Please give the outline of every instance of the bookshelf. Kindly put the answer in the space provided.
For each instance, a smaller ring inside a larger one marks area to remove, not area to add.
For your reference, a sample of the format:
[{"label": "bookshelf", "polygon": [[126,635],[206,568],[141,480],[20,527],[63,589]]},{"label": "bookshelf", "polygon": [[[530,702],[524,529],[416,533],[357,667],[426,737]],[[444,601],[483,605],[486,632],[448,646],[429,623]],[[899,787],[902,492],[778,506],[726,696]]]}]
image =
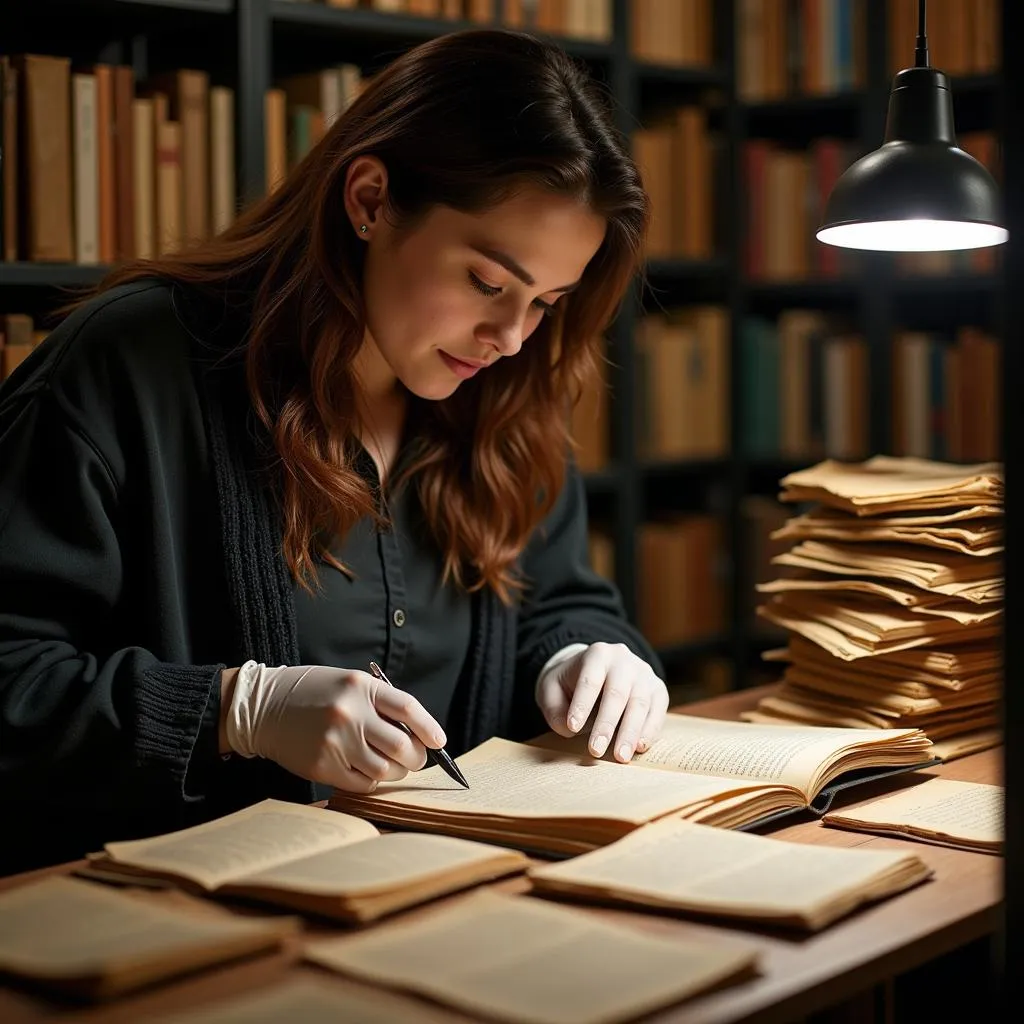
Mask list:
[{"label": "bookshelf", "polygon": [[[866,454],[893,450],[892,339],[897,330],[939,331],[964,322],[996,331],[1001,293],[995,269],[909,275],[898,271],[892,258],[861,253],[837,274],[821,275],[813,245],[804,253],[811,273],[752,274],[747,251],[750,192],[744,153],[752,140],[783,152],[809,151],[820,139],[838,139],[852,158],[876,147],[882,139],[892,67],[891,15],[887,0],[849,0],[862,19],[856,38],[856,68],[842,82],[809,94],[773,82],[763,98],[752,94],[748,71],[740,83],[740,60],[752,44],[741,22],[752,6],[745,0],[711,0],[710,62],[684,64],[635,58],[631,44],[634,0],[610,0],[610,39],[556,37],[571,54],[586,62],[614,98],[619,127],[632,136],[668,108],[695,107],[703,111],[715,146],[714,247],[701,255],[661,253],[652,258],[609,333],[608,464],[586,475],[592,516],[608,529],[614,554],[614,573],[630,615],[637,617],[644,587],[641,527],[664,516],[712,515],[722,527],[717,574],[726,605],[720,629],[660,646],[672,679],[685,680],[696,663],[712,657],[728,663],[734,688],[757,682],[758,655],[772,640],[758,633],[749,614],[754,576],[751,533],[744,511],[751,498],[771,500],[781,475],[817,459],[770,452],[754,455],[743,444],[752,424],[743,370],[748,366],[744,324],[751,317],[775,324],[787,310],[810,310],[838,318],[864,341],[868,373]],[[371,73],[406,48],[436,35],[481,23],[482,4],[465,2],[460,19],[378,11],[366,0],[352,9],[288,0],[38,0],[21,10],[16,28],[0,15],[4,52],[56,53],[86,63],[102,61],[131,64],[137,82],[178,67],[197,67],[234,91],[236,193],[243,202],[266,191],[265,95],[283,77],[348,62]],[[728,450],[692,458],[643,456],[638,411],[643,380],[638,361],[638,328],[646,313],[696,306],[718,306],[728,313],[727,354]],[[99,280],[103,267],[0,261],[0,314],[23,311],[41,318],[73,288]],[[952,78],[958,133],[995,129],[1000,85],[995,72],[969,72]],[[489,24],[501,24],[507,0],[493,0]],[[913,38],[906,38],[896,48],[912,63]],[[939,68],[943,54],[932,47]]]}]

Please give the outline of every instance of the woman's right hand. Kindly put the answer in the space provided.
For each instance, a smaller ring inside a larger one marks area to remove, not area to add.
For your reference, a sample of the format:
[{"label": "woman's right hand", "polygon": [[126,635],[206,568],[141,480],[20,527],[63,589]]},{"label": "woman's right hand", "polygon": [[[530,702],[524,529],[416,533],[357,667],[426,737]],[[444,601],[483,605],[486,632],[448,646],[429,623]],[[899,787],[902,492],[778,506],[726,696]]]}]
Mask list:
[{"label": "woman's right hand", "polygon": [[[395,781],[424,766],[427,746],[440,749],[447,742],[439,724],[413,696],[361,671],[321,666],[268,667],[250,660],[239,669],[222,672],[221,745],[245,757],[260,756],[273,760],[294,774],[352,792],[371,792],[379,781]],[[395,722],[407,724],[413,735],[407,735]]]}]

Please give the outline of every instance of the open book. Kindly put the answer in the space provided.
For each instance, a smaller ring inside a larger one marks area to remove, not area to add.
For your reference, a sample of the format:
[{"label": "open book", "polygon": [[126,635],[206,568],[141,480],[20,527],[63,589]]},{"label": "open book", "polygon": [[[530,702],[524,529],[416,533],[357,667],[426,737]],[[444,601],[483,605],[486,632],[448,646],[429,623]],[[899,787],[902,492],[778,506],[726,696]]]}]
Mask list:
[{"label": "open book", "polygon": [[899,851],[870,851],[787,842],[763,836],[724,830],[673,819],[665,819],[636,830],[611,845],[573,859],[531,868],[529,874],[534,889],[540,893],[633,906],[678,910],[701,915],[748,920],[811,931],[818,930],[865,904],[898,893],[928,878],[932,872],[915,854]]},{"label": "open book", "polygon": [[921,783],[858,806],[826,814],[822,820],[825,824],[845,829],[897,836],[973,851],[1000,854],[1003,847],[1004,789],[999,786],[936,778],[931,778]]},{"label": "open book", "polygon": [[751,828],[785,814],[809,810],[823,814],[836,791],[859,781],[932,763],[929,740],[917,729],[883,730],[764,725],[669,714],[661,736],[648,751],[627,764],[588,756],[584,734],[567,741],[551,733],[525,744],[492,738],[457,759],[472,788],[461,789],[439,769],[429,768],[392,783],[383,783],[369,796],[336,791],[328,806],[400,827],[435,831],[500,843],[545,854],[574,855],[602,846],[646,823],[670,815],[724,828]]},{"label": "open book", "polygon": [[325,967],[377,984],[410,991],[477,1016],[522,1024],[611,1024],[632,1019],[752,973],[758,953],[752,945],[728,941],[694,943],[652,933],[575,908],[559,906],[528,897],[478,892],[415,919],[395,921],[361,934],[309,943],[306,958]]},{"label": "open book", "polygon": [[88,999],[104,999],[200,967],[274,949],[299,930],[296,918],[261,919],[231,915],[208,905],[190,909],[155,897],[134,895],[67,877],[52,877],[0,893],[0,972]]},{"label": "open book", "polygon": [[110,876],[160,877],[190,884],[201,892],[241,896],[346,921],[363,922],[442,894],[525,869],[528,860],[520,853],[455,838],[409,834],[382,835],[369,822],[317,808],[268,799],[235,813],[198,826],[147,839],[106,844],[104,855],[92,858],[88,870]]}]

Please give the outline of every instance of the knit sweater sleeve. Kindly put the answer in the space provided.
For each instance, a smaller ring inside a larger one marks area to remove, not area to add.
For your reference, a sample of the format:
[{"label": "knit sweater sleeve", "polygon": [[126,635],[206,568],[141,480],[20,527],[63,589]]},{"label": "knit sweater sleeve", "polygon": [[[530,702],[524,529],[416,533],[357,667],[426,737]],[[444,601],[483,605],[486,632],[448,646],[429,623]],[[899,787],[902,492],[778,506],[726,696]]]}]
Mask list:
[{"label": "knit sweater sleeve", "polygon": [[663,671],[657,655],[636,627],[627,620],[617,588],[591,568],[588,550],[586,500],[581,476],[574,465],[570,463],[563,488],[552,510],[536,531],[522,557],[522,566],[528,586],[518,620],[516,685],[517,697],[528,692],[532,700],[533,687],[540,671],[551,656],[571,644],[603,642],[622,643],[652,666],[660,676]]},{"label": "knit sweater sleeve", "polygon": [[107,640],[114,624],[137,612],[125,599],[125,575],[148,571],[146,566],[130,565],[118,537],[123,517],[120,491],[105,455],[47,386],[6,389],[0,402],[0,733],[3,737],[0,765],[0,806],[50,801],[57,792],[79,813],[145,806],[175,820],[168,810],[196,798],[187,769],[201,732],[209,740],[212,701],[219,701],[219,665],[168,664],[143,647],[116,647]]}]

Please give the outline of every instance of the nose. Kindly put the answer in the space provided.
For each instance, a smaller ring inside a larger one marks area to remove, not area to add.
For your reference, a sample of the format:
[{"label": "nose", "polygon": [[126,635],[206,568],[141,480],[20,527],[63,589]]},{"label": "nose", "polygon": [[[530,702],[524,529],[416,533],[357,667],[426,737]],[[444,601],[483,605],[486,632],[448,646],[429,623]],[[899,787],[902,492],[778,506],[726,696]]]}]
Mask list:
[{"label": "nose", "polygon": [[513,356],[519,352],[525,340],[526,334],[525,320],[522,316],[511,314],[504,319],[480,326],[479,337],[493,348],[503,357]]}]

